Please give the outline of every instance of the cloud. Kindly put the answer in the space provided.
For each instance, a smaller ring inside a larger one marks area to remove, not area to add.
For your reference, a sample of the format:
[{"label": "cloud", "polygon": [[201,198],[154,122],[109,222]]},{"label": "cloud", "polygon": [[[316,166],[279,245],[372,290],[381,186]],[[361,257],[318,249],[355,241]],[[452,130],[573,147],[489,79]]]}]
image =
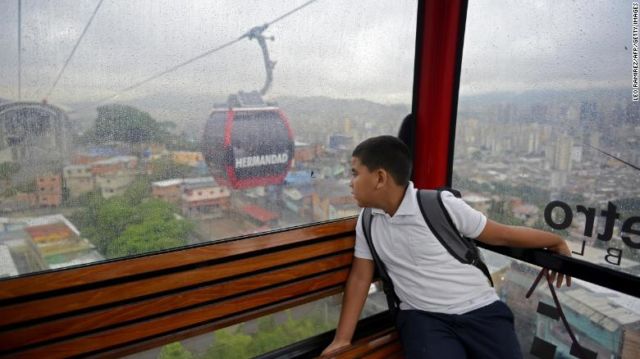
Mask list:
[{"label": "cloud", "polygon": [[[272,95],[323,95],[339,97],[373,97],[384,101],[387,91],[392,98],[406,103],[411,100],[416,0],[385,2],[320,0],[271,26],[265,33],[276,38],[268,43],[271,55],[276,62]],[[304,1],[190,1],[186,7],[184,2],[167,0],[111,1],[104,2],[52,97],[51,101],[68,102],[90,101],[108,96],[132,84],[235,38],[254,26],[263,24],[304,3]],[[67,1],[56,1],[56,6],[40,7],[35,2],[23,1],[23,83],[26,92],[42,96],[51,84],[82,30],[97,2]],[[171,90],[175,92],[224,96],[233,92],[261,88],[265,77],[261,53],[256,41],[245,40],[121,96],[126,99],[147,97],[155,92]],[[9,50],[0,54],[0,97],[15,97],[16,77],[16,20],[0,23],[1,43]],[[8,1],[2,1],[7,14],[15,13]]]},{"label": "cloud", "polygon": [[631,57],[625,46],[629,47],[631,30],[631,4],[626,2],[594,1],[548,1],[524,2],[511,0],[498,2],[484,1],[473,1],[469,4],[461,80],[463,94],[482,93],[497,91],[524,91],[530,89],[566,89],[591,87],[622,86],[630,80]]},{"label": "cloud", "polygon": [[[526,2],[512,1],[470,1],[462,73],[462,94],[540,89],[622,86],[630,81],[630,53],[623,48],[630,45],[630,5],[626,2],[591,1],[569,2],[547,1]],[[411,102],[417,0],[385,1],[365,1],[319,0],[270,27],[265,33],[276,38],[268,43],[272,59],[277,61],[270,97],[320,95],[335,97],[365,98],[381,102]],[[103,4],[50,100],[64,104],[95,101],[237,37],[252,27],[267,22],[302,4],[303,0],[271,1],[239,1],[107,0]],[[61,0],[48,2],[23,0],[23,92],[37,100],[46,93],[94,9],[98,1]],[[192,94],[199,97],[224,98],[228,93],[261,88],[265,76],[259,47],[255,41],[243,41],[120,96],[124,100],[140,99],[162,93]],[[0,10],[4,15],[0,27],[0,97],[16,98],[17,78],[17,31],[16,0],[0,0]]]}]

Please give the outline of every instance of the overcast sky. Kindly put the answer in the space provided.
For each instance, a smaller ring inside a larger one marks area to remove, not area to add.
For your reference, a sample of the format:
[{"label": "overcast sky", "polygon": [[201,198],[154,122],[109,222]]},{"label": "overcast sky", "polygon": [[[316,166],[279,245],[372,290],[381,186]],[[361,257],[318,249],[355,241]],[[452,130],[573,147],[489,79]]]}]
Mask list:
[{"label": "overcast sky", "polygon": [[461,93],[478,93],[494,91],[523,91],[533,89],[555,89],[627,87],[631,93],[631,26],[632,0],[530,1],[482,1],[470,0],[465,40]]},{"label": "overcast sky", "polygon": [[[470,1],[465,43],[461,92],[465,94],[552,88],[618,87],[631,86],[631,1]],[[272,59],[276,61],[273,86],[267,97],[324,95],[334,97],[364,98],[384,103],[410,103],[412,87],[416,13],[416,0],[319,0],[270,27],[265,33],[276,38],[269,45]],[[49,101],[63,105],[95,101],[237,37],[252,27],[269,21],[306,2],[302,0],[254,1],[105,0]],[[46,94],[94,10],[99,0],[22,0],[22,19],[23,99],[39,100]],[[227,94],[242,90],[260,89],[265,79],[260,49],[255,41],[245,40],[123,95],[121,100],[176,94],[225,98]],[[0,98],[17,99],[17,0],[0,0]]]}]

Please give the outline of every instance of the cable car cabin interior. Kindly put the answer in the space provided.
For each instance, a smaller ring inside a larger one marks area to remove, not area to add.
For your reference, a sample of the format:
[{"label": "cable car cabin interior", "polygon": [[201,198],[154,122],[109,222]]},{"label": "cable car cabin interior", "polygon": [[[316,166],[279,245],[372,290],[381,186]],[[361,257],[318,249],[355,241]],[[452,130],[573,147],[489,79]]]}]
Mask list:
[{"label": "cable car cabin interior", "polygon": [[[217,2],[135,1],[42,2],[3,0],[0,42],[0,356],[15,358],[101,357],[162,358],[317,358],[335,337],[344,289],[352,265],[358,209],[349,189],[351,151],[362,139],[383,134],[396,135],[406,115],[413,156],[412,180],[417,188],[454,187],[469,205],[502,223],[554,231],[568,241],[573,256],[561,256],[543,249],[529,250],[480,244],[498,296],[511,308],[523,358],[640,358],[640,112],[638,82],[638,2],[609,3],[540,1],[527,3],[452,0],[354,1]],[[406,356],[376,275],[350,345],[329,355],[338,358],[401,358]],[[573,286],[556,289],[545,279],[546,269],[572,276]]]}]

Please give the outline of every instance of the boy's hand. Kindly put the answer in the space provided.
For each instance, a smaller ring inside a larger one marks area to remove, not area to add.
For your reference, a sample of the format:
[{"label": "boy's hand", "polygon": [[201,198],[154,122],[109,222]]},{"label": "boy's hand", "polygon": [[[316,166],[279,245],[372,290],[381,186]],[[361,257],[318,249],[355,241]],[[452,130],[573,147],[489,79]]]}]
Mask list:
[{"label": "boy's hand", "polygon": [[320,358],[330,358],[332,354],[333,353],[339,351],[339,350],[348,346],[351,344],[349,341],[343,341],[334,339],[334,341],[326,348],[325,348],[321,354]]},{"label": "boy's hand", "polygon": [[[571,250],[563,239],[561,242],[554,246],[547,248],[551,251],[565,256],[571,257]],[[556,271],[550,271],[551,282],[556,281],[556,288],[560,288],[562,284],[564,278],[566,278],[566,282],[567,286],[571,286],[571,276],[565,276],[564,274],[555,272]]]}]

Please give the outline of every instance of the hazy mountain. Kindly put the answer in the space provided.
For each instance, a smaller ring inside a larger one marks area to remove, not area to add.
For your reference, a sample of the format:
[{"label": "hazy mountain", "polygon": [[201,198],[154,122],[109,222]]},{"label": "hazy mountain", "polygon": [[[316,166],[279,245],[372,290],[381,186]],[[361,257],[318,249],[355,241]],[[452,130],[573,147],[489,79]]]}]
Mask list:
[{"label": "hazy mountain", "polygon": [[[363,99],[343,99],[315,96],[313,97],[291,97],[267,98],[269,102],[274,102],[287,114],[293,126],[334,127],[344,123],[347,118],[352,124],[365,123],[391,126],[391,132],[395,131],[398,123],[411,109],[411,104],[382,104]],[[481,95],[463,96],[459,97],[459,112],[472,112],[483,111],[492,106],[514,105],[523,110],[535,105],[579,104],[586,101],[618,103],[623,103],[630,98],[630,91],[626,89],[589,89],[568,91],[554,90],[534,90],[523,92],[499,92]],[[133,106],[143,111],[149,112],[157,121],[170,121],[176,123],[178,131],[201,132],[214,104],[224,102],[225,98],[214,97],[207,94],[187,94],[168,92],[162,92],[128,101],[117,101],[120,103]],[[85,129],[92,125],[96,116],[95,107],[86,109],[91,103],[65,104],[64,108],[86,108],[79,112],[69,111],[70,118],[77,129]]]},{"label": "hazy mountain", "polygon": [[[397,104],[391,105],[385,105],[362,99],[337,99],[326,97],[283,97],[275,99],[266,99],[270,102],[277,104],[288,117],[294,127],[310,122],[315,122],[320,126],[325,126],[348,119],[355,123],[364,121],[375,122],[382,122],[402,119],[410,110],[410,106]],[[149,113],[158,121],[170,121],[176,123],[178,131],[201,132],[214,104],[224,102],[225,99],[210,97],[206,95],[185,95],[166,92],[168,93],[159,93],[132,101],[117,101],[120,103],[133,106]],[[78,112],[70,112],[70,119],[80,128],[86,129],[93,124],[96,116],[95,108],[91,108]],[[78,108],[87,107],[86,103],[77,103],[67,106],[71,108]]]}]

